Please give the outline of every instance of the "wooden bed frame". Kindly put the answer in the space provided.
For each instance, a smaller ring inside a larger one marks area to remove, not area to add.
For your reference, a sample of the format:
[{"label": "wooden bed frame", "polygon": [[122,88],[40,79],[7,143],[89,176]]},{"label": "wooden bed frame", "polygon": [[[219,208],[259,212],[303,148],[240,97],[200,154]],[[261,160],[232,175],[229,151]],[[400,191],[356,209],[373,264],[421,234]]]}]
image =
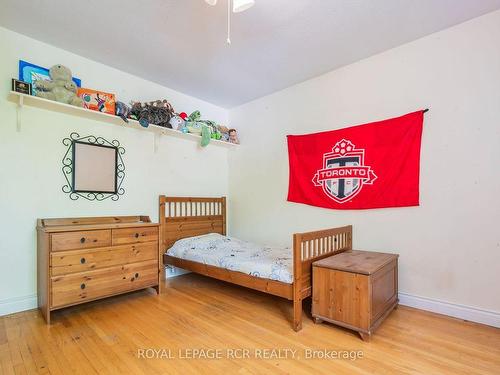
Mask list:
[{"label": "wooden bed frame", "polygon": [[226,198],[168,197],[161,195],[159,199],[160,245],[160,251],[163,255],[163,267],[167,264],[207,276],[228,282],[257,290],[293,301],[293,329],[298,332],[302,327],[302,300],[312,295],[312,262],[348,250],[352,250],[352,226],[342,227],[303,233],[294,233],[293,238],[293,258],[294,280],[292,284],[256,277],[243,273],[174,257],[168,255],[164,252],[173,245],[178,239],[212,233],[226,234]]}]

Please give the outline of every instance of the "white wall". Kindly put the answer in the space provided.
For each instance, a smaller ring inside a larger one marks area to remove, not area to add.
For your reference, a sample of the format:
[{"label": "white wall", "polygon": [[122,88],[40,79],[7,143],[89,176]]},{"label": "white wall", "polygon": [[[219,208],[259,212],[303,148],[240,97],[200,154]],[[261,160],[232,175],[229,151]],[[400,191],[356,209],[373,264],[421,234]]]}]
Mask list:
[{"label": "white wall", "polygon": [[[37,218],[56,217],[148,214],[157,221],[157,202],[159,194],[202,196],[221,196],[227,194],[228,174],[226,148],[212,145],[203,150],[193,141],[165,136],[161,138],[158,153],[153,152],[153,133],[89,120],[25,106],[22,111],[22,132],[16,132],[16,105],[6,99],[11,86],[10,79],[18,77],[18,60],[23,59],[48,68],[59,62],[71,68],[75,76],[82,79],[83,86],[116,93],[118,99],[127,102],[132,99],[143,100],[167,98],[178,111],[190,112],[198,108],[204,117],[225,123],[227,119],[226,110],[125,73],[4,29],[0,28],[0,158],[0,315],[34,306],[36,290],[36,266],[35,227]],[[83,200],[73,201],[60,190],[65,181],[61,171],[61,160],[66,148],[60,141],[74,131],[82,135],[97,135],[109,139],[118,139],[126,150],[124,161],[126,166],[125,193],[118,201],[91,202]]]},{"label": "white wall", "polygon": [[[353,223],[355,248],[400,253],[400,290],[405,293],[477,308],[500,312],[500,300],[497,288],[500,283],[500,168],[500,12],[495,12],[380,54],[241,106],[230,111],[230,122],[238,128],[242,144],[238,152],[229,155],[229,182],[232,234],[246,239],[277,244],[291,244],[291,233]],[[426,107],[431,109],[425,116],[421,163],[421,207],[354,211],[335,211],[286,202],[288,178],[288,161],[285,135],[329,130],[397,116]]]}]

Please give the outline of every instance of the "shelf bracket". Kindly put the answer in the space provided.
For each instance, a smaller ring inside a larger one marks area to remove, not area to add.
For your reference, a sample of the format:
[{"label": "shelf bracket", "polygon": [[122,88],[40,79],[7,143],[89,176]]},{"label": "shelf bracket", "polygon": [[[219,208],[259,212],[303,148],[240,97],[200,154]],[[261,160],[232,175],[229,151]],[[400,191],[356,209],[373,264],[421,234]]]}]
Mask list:
[{"label": "shelf bracket", "polygon": [[159,145],[159,140],[160,134],[156,132],[154,134],[154,153],[157,153]]},{"label": "shelf bracket", "polygon": [[16,131],[19,132],[21,131],[21,111],[23,107],[24,103],[24,98],[23,96],[19,96],[19,98],[17,108],[16,127]]}]

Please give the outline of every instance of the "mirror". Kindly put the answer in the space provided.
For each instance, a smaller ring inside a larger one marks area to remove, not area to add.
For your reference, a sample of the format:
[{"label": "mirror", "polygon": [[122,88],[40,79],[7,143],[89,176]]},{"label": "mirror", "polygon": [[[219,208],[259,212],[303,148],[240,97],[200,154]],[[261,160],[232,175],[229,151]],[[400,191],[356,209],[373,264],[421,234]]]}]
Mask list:
[{"label": "mirror", "polygon": [[72,191],[82,193],[106,193],[117,194],[117,174],[118,152],[117,147],[73,141],[73,176]]}]

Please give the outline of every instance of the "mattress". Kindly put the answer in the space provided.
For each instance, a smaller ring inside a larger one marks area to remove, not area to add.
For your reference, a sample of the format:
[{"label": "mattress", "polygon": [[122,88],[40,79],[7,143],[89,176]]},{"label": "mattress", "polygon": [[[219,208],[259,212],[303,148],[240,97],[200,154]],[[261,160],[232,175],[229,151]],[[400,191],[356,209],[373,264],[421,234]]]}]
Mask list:
[{"label": "mattress", "polygon": [[289,284],[293,283],[293,263],[292,250],[288,248],[261,246],[244,241],[235,238],[214,233],[186,238],[176,241],[172,247],[165,253],[170,256],[243,273],[256,277],[274,280]]}]

